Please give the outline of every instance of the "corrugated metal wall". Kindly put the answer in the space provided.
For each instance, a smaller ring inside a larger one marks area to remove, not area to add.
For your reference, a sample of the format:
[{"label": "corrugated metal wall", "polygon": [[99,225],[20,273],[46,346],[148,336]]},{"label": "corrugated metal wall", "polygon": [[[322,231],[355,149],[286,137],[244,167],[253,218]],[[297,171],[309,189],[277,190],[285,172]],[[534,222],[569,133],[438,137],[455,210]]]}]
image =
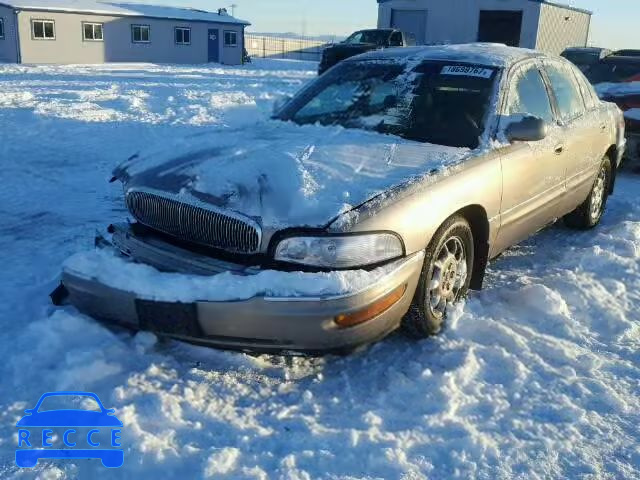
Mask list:
[{"label": "corrugated metal wall", "polygon": [[536,48],[549,53],[559,54],[568,47],[579,46],[586,46],[588,39],[591,17],[588,13],[559,8],[553,5],[543,4],[541,11]]},{"label": "corrugated metal wall", "polygon": [[[419,11],[426,22],[423,44],[445,43],[477,42],[480,10],[490,10],[523,11],[523,19],[520,46],[527,48],[536,48],[551,53],[559,53],[568,46],[586,45],[591,15],[582,12],[529,0],[387,0],[379,5],[378,27],[383,28],[393,27],[394,11]],[[403,16],[395,15],[395,19]]]}]

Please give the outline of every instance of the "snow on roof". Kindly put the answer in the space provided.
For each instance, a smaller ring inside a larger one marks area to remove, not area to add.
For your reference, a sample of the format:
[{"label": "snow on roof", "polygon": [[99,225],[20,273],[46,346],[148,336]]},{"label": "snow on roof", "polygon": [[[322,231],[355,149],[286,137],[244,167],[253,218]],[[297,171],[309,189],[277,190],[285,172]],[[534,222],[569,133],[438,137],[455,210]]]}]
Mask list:
[{"label": "snow on roof", "polygon": [[166,18],[191,21],[199,21],[250,25],[249,22],[235,18],[230,15],[190,8],[185,8],[126,2],[94,0],[0,0],[0,4],[20,10],[36,10],[66,12],[76,12],[109,15],[157,18]]},{"label": "snow on roof", "polygon": [[378,50],[354,57],[353,60],[368,59],[384,59],[404,61],[439,60],[444,60],[498,67],[505,67],[519,60],[542,55],[534,50],[513,47],[509,47],[503,44],[481,43],[471,43],[469,44],[441,45],[437,46],[424,46]]}]

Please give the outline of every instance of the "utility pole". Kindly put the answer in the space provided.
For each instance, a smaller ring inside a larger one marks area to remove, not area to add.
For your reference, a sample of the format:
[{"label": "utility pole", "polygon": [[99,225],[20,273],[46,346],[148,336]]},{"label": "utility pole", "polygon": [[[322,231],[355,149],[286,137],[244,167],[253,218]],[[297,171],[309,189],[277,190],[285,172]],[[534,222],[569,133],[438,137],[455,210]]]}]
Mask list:
[{"label": "utility pole", "polygon": [[238,5],[236,4],[232,4],[228,7],[231,9],[231,16],[235,16],[235,9],[236,9]]}]

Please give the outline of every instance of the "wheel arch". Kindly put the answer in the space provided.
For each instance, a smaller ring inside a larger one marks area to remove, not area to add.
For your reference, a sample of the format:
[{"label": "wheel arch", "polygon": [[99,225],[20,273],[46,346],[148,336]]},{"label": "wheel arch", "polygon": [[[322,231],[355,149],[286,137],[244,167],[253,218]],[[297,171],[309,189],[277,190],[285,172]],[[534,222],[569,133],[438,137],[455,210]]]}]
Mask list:
[{"label": "wheel arch", "polygon": [[618,169],[616,164],[618,157],[619,152],[618,151],[618,147],[615,145],[611,145],[605,154],[609,159],[611,163],[611,178],[609,188],[609,195],[612,195],[614,192],[617,175],[617,171]]},{"label": "wheel arch", "polygon": [[474,262],[471,281],[470,288],[474,290],[481,290],[483,285],[484,278],[489,258],[489,243],[490,227],[487,212],[483,206],[475,204],[469,205],[457,211],[454,215],[459,215],[466,219],[470,226],[473,234],[474,246]]}]

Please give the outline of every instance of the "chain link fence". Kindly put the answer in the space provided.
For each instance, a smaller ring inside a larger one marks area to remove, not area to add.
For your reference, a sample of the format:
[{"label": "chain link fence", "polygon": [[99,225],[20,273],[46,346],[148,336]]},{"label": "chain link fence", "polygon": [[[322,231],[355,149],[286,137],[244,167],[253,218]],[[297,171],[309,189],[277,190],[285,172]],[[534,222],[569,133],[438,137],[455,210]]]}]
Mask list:
[{"label": "chain link fence", "polygon": [[325,48],[333,42],[321,41],[303,37],[294,38],[263,35],[259,35],[245,34],[245,45],[249,55],[254,58],[272,58],[315,61],[320,61]]}]

